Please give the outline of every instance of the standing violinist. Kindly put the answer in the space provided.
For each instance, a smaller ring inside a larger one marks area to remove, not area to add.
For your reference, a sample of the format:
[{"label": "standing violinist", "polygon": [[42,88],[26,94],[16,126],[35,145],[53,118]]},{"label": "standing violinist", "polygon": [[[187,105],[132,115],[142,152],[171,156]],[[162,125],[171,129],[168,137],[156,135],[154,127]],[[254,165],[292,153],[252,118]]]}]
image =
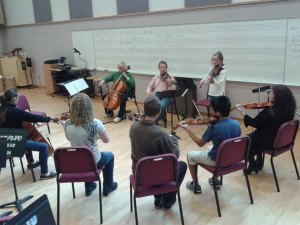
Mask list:
[{"label": "standing violinist", "polygon": [[[187,156],[188,165],[193,181],[187,181],[186,188],[192,191],[196,194],[202,193],[201,187],[198,182],[197,171],[197,164],[201,163],[210,166],[216,166],[215,162],[218,150],[221,143],[224,140],[237,137],[241,135],[241,130],[238,121],[230,119],[229,116],[231,105],[229,98],[225,96],[218,96],[220,97],[213,98],[211,102],[215,115],[220,118],[215,124],[209,125],[202,137],[203,138],[198,138],[189,127],[188,125],[184,124],[179,124],[189,135],[196,144],[200,147],[202,147],[212,140],[213,147],[208,150],[202,151],[190,151]],[[221,188],[221,183],[218,177],[215,181],[216,186]],[[208,184],[213,185],[213,180],[211,177]]]},{"label": "standing violinist", "polygon": [[208,98],[212,100],[214,98],[220,96],[225,95],[226,72],[226,69],[223,63],[223,58],[224,60],[223,54],[220,50],[212,55],[211,61],[212,67],[206,77],[200,81],[199,85],[200,89],[203,85],[209,84],[208,91]]},{"label": "standing violinist", "polygon": [[[132,74],[127,71],[131,67],[127,66],[125,62],[122,62],[117,65],[118,71],[114,72],[101,80],[98,84],[101,89],[104,83],[114,82],[115,85],[118,80],[123,81],[126,86],[125,92],[121,93],[121,101],[119,111],[117,116],[113,121],[116,123],[120,122],[124,117],[125,112],[126,108],[126,102],[128,98],[132,98],[134,94],[135,82],[134,78],[133,78]],[[105,117],[109,117],[113,116],[113,111],[107,108],[108,107],[103,107],[105,108]]]},{"label": "standing violinist", "polygon": [[[167,62],[165,61],[160,61],[158,65],[159,73],[158,75],[154,76],[150,83],[148,85],[146,92],[148,96],[154,95],[159,98],[161,94],[163,91],[172,90],[176,90],[176,86],[175,84],[176,82],[173,76],[172,76],[167,72],[168,68]],[[156,119],[155,123],[158,123],[159,120],[163,120],[166,124],[166,109],[169,104],[171,104],[171,98],[165,98],[161,99],[161,112],[160,116]]]},{"label": "standing violinist", "polygon": [[[20,109],[16,106],[17,102],[18,92],[14,89],[9,89],[4,92],[4,94],[0,96],[1,101],[0,114],[0,127],[7,128],[23,129],[23,121],[36,123],[39,122],[50,122],[54,118],[35,115]],[[28,167],[36,167],[40,165],[41,169],[41,173],[40,178],[41,180],[45,179],[56,178],[56,173],[48,170],[48,145],[44,143],[40,142],[32,141],[28,140],[26,143],[26,151],[28,151],[28,154],[26,154],[27,159],[29,164]],[[39,151],[39,161],[34,161],[32,155],[32,151]]]},{"label": "standing violinist", "polygon": [[[292,92],[287,86],[283,85],[274,85],[270,94],[271,100],[273,103],[273,107],[268,107],[260,112],[255,118],[252,118],[245,113],[240,105],[235,105],[243,117],[244,119],[244,123],[246,127],[250,126],[256,128],[256,130],[249,134],[251,141],[250,151],[248,159],[249,161],[249,165],[247,171],[248,175],[253,172],[258,173],[258,171],[262,169],[262,150],[273,149],[273,144],[279,128],[282,124],[293,119],[295,114],[296,108],[296,102]],[[255,161],[255,156],[258,158]]]}]

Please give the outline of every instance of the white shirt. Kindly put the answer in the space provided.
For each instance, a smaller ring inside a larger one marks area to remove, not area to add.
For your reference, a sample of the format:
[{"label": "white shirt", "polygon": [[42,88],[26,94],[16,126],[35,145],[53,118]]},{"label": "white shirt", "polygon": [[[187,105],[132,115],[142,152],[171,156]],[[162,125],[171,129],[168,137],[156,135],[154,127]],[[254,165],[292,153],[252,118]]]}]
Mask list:
[{"label": "white shirt", "polygon": [[72,124],[70,120],[67,120],[65,124],[65,133],[72,146],[87,146],[91,148],[93,150],[95,158],[96,164],[101,158],[101,153],[98,146],[97,141],[99,136],[104,133],[106,129],[101,121],[97,119],[94,119],[94,120],[87,124],[83,125],[76,125]]},{"label": "white shirt", "polygon": [[[219,75],[213,78],[214,82],[215,83],[209,83],[209,88],[208,95],[213,96],[220,96],[225,95],[225,91],[226,75],[226,69],[223,64],[223,69],[222,69],[219,74]],[[210,76],[211,70],[213,69],[212,67],[209,71],[209,72],[204,79],[204,84],[208,84]]]}]

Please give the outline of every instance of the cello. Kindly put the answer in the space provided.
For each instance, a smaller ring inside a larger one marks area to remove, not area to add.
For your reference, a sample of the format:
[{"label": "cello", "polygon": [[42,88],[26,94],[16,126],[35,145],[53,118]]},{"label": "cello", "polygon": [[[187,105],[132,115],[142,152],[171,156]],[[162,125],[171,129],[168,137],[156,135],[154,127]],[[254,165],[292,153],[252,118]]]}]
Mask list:
[{"label": "cello", "polygon": [[[122,80],[121,79],[123,75],[121,73],[118,79],[115,83],[111,90],[110,88],[109,91],[108,95],[104,98],[103,103],[103,107],[112,111],[118,108],[121,102],[121,97],[126,88],[126,85],[124,81]],[[127,66],[127,70],[131,69],[129,65]]]},{"label": "cello", "polygon": [[43,143],[47,144],[48,148],[48,156],[49,156],[53,155],[54,151],[54,149],[53,147],[43,136],[36,128],[32,123],[28,122],[23,122],[23,128],[29,132],[29,136],[28,137],[33,141],[39,142],[43,142]]}]

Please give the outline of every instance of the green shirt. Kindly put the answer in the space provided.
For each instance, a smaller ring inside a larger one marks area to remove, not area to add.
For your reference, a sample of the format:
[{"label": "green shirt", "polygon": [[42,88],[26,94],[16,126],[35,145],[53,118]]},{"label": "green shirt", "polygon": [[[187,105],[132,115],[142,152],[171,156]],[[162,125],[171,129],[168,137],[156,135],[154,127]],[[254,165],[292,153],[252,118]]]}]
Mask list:
[{"label": "green shirt", "polygon": [[[126,71],[126,75],[130,78],[127,80],[126,78],[122,76],[121,79],[126,85],[125,93],[126,92],[131,92],[132,88],[136,87],[135,86],[135,81],[131,73],[127,72]],[[104,78],[103,77],[103,81],[106,83],[111,82],[116,82],[119,78],[121,74],[119,71],[116,71]]]}]

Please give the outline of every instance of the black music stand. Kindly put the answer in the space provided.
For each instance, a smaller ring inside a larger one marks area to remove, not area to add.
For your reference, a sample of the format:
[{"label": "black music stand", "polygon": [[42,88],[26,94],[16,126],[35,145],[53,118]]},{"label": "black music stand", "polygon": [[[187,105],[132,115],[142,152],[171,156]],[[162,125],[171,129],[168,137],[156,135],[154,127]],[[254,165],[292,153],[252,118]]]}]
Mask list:
[{"label": "black music stand", "polygon": [[177,115],[178,121],[180,121],[177,109],[175,97],[183,97],[187,91],[187,90],[180,89],[178,90],[169,90],[161,92],[160,96],[158,97],[161,99],[166,98],[170,98],[172,99],[171,110],[171,127],[173,127],[173,106],[174,104],[175,111]]},{"label": "black music stand", "polygon": [[13,206],[17,207],[17,208],[20,213],[23,209],[22,204],[27,201],[33,197],[33,195],[30,195],[25,197],[21,199],[19,199],[17,192],[16,184],[14,175],[12,158],[15,157],[21,157],[24,155],[28,133],[27,131],[20,129],[0,129],[0,139],[1,147],[0,151],[2,151],[6,152],[6,156],[9,160],[12,178],[13,182],[13,186],[15,194],[15,201],[14,201],[0,205],[0,208],[13,207]]}]

